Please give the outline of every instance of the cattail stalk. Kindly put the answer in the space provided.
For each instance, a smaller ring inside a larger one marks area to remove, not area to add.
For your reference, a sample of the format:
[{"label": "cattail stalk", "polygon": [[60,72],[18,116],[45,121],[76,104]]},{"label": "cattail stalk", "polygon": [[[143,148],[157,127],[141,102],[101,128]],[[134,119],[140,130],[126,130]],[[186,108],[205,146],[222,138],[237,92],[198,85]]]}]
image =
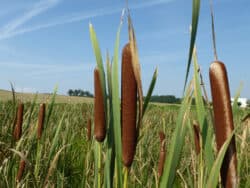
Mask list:
[{"label": "cattail stalk", "polygon": [[[225,65],[222,62],[216,61],[210,65],[209,73],[210,77],[211,91],[213,103],[214,118],[217,149],[219,150],[225,142],[230,136],[234,130],[233,117],[230,98],[229,86],[226,69]],[[222,185],[227,188],[236,187],[237,185],[237,165],[236,150],[235,137],[233,136],[231,141],[229,145],[222,163],[221,172]]]},{"label": "cattail stalk", "polygon": [[135,77],[133,70],[132,61],[132,56],[129,42],[123,49],[122,56],[122,74],[121,103],[121,107],[122,141],[122,156],[124,165],[128,168],[132,165],[133,160],[135,153],[137,141],[136,117],[137,109],[137,85]]},{"label": "cattail stalk", "polygon": [[106,124],[104,100],[104,96],[102,90],[100,76],[99,70],[96,68],[95,67],[94,74],[94,90],[95,94],[94,103],[94,123],[95,123],[94,127],[94,131],[95,139],[99,142],[103,142],[105,138],[106,134]]},{"label": "cattail stalk", "polygon": [[87,140],[90,141],[91,139],[91,118],[89,118],[87,124]]},{"label": "cattail stalk", "polygon": [[195,150],[197,155],[199,155],[201,149],[200,144],[200,128],[197,122],[195,121],[194,120],[193,125],[194,136]]},{"label": "cattail stalk", "polygon": [[44,124],[45,116],[45,103],[41,103],[43,104],[40,104],[39,114],[38,115],[38,124],[37,137],[39,141],[40,139],[41,138]]},{"label": "cattail stalk", "polygon": [[13,135],[15,141],[17,141],[21,138],[22,132],[23,116],[24,104],[22,103],[21,102],[18,106],[16,117],[16,121]]},{"label": "cattail stalk", "polygon": [[18,174],[17,172],[16,180],[18,184],[20,182],[24,172],[26,164],[25,160],[21,159],[19,165]]},{"label": "cattail stalk", "polygon": [[162,176],[165,160],[166,155],[165,144],[165,134],[161,131],[160,133],[159,131],[160,143],[160,153],[159,157],[158,170],[158,176],[160,177]]}]

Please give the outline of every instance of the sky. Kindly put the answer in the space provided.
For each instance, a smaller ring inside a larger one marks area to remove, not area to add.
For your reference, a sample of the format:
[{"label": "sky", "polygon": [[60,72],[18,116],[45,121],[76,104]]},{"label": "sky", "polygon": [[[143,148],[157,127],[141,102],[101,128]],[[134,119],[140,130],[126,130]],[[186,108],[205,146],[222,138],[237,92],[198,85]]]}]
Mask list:
[{"label": "sky", "polygon": [[[93,71],[96,64],[89,34],[89,22],[95,29],[104,59],[107,51],[112,55],[114,50],[115,37],[120,21],[122,11],[126,5],[125,0],[6,0],[0,0],[0,89],[10,90],[10,82],[14,84],[16,91],[23,92],[52,92],[55,86],[58,85],[58,94],[66,94],[69,89],[80,89],[87,90],[93,93]],[[192,0],[129,0],[128,2],[135,30],[138,46],[142,75],[143,90],[145,95],[148,88],[155,68],[158,67],[158,77],[153,95],[174,95],[178,97],[182,96],[186,70],[190,38],[189,30],[192,14]],[[250,0],[214,0],[216,41],[219,60],[226,64],[232,96],[236,94],[241,82],[243,82],[243,89],[240,96],[250,98]],[[200,16],[196,43],[197,47],[198,59],[208,93],[210,89],[208,72],[210,63],[214,60],[211,33],[211,19],[209,9],[209,0],[201,1]],[[124,20],[120,42],[120,52],[128,40],[127,20]]]}]

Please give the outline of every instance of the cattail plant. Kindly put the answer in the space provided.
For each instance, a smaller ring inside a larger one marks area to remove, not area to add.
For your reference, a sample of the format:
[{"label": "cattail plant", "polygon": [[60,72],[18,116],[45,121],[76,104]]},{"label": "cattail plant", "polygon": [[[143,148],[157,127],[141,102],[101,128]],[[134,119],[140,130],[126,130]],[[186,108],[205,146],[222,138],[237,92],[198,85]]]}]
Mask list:
[{"label": "cattail plant", "polygon": [[19,183],[21,180],[22,176],[23,176],[26,164],[25,160],[21,159],[19,165],[19,167],[16,178],[16,182]]},{"label": "cattail plant", "polygon": [[195,148],[195,150],[197,155],[199,155],[201,149],[200,144],[200,133],[201,133],[199,125],[195,120],[193,123],[194,138]]},{"label": "cattail plant", "polygon": [[87,140],[90,141],[91,139],[91,118],[89,118],[87,124]]},{"label": "cattail plant", "polygon": [[159,157],[158,170],[158,174],[160,178],[162,175],[164,166],[166,153],[165,146],[165,134],[161,131],[159,132],[160,144],[160,153]]},{"label": "cattail plant", "polygon": [[15,126],[13,136],[15,141],[17,141],[21,138],[22,132],[23,116],[24,104],[22,103],[21,102],[18,106],[16,117]]},{"label": "cattail plant", "polygon": [[44,124],[45,114],[45,103],[41,103],[43,104],[40,104],[40,107],[38,117],[38,124],[37,137],[39,141],[40,139],[41,138]]},{"label": "cattail plant", "polygon": [[94,91],[95,95],[94,102],[94,133],[95,139],[99,142],[103,142],[105,138],[106,134],[106,122],[105,113],[104,96],[102,90],[100,76],[99,70],[96,68],[95,67],[94,74]]},{"label": "cattail plant", "polygon": [[135,153],[137,141],[136,117],[137,109],[137,85],[132,65],[132,56],[129,42],[123,49],[122,56],[122,73],[121,96],[121,111],[122,133],[122,157],[124,165],[128,168],[132,165],[133,160]]},{"label": "cattail plant", "polygon": [[[225,65],[221,62],[215,60],[210,66],[209,75],[210,77],[211,91],[213,103],[214,118],[217,149],[219,150],[233,132],[234,128],[232,111],[230,97],[229,86],[226,69]],[[221,177],[223,186],[228,188],[237,186],[237,165],[236,150],[235,137],[233,136],[229,145],[222,163],[221,172]]]}]

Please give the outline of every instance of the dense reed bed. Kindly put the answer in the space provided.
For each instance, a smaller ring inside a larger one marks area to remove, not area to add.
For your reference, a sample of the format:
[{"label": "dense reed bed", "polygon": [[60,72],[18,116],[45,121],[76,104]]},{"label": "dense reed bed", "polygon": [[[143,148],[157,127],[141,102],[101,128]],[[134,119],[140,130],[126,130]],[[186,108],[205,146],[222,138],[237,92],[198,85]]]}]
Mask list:
[{"label": "dense reed bed", "polygon": [[[13,123],[9,112],[13,109],[12,102],[7,102],[0,105],[1,118],[0,121],[1,128],[0,135],[0,187],[15,187],[17,178],[22,186],[29,187],[43,187],[47,175],[50,170],[51,174],[48,182],[50,186],[76,187],[83,185],[82,187],[93,187],[95,179],[94,172],[94,137],[93,133],[90,142],[88,139],[88,128],[89,116],[86,114],[93,114],[93,104],[53,104],[53,109],[49,121],[43,129],[43,133],[39,141],[36,137],[36,127],[38,122],[39,104],[24,103],[23,133],[21,139],[12,145],[12,127]],[[142,127],[136,153],[130,171],[130,176],[128,180],[128,187],[153,187],[157,186],[158,180],[158,162],[162,144],[160,144],[159,131],[165,132],[164,143],[167,157],[180,106],[168,105],[150,105],[142,123]],[[195,155],[196,149],[192,138],[188,136],[185,138],[186,143],[183,149],[182,154],[177,170],[178,174],[176,178],[175,184],[184,187],[185,184],[191,186],[190,182],[196,174],[198,169],[194,170],[197,163]],[[249,137],[249,131],[248,136],[245,141],[244,152],[240,149],[237,150],[238,159],[242,160],[239,170],[240,184],[245,185],[250,175],[249,160],[250,156]],[[236,134],[236,140],[237,148],[241,148],[242,140],[242,136],[246,127],[245,122],[240,121],[249,111],[239,109],[235,113],[235,126],[239,128]],[[25,156],[25,150],[27,158],[27,163],[21,176],[20,172],[24,165],[24,159],[21,158]],[[192,113],[195,120],[195,106],[192,106]],[[48,112],[45,117],[45,123],[48,116]],[[51,173],[52,166],[55,169]],[[104,159],[106,154],[102,153]],[[48,111],[49,103],[46,109]]]}]

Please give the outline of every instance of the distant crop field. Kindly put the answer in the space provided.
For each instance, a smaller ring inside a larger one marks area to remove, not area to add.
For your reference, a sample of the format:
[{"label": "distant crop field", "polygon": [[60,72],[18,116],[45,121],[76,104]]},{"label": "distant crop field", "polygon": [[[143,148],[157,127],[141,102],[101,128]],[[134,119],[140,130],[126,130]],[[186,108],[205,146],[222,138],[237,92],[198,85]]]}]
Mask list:
[{"label": "distant crop field", "polygon": [[[83,97],[68,96],[62,95],[57,95],[55,103],[71,103],[73,104],[76,103],[86,103],[93,102],[93,98]],[[36,93],[17,93],[19,92],[15,93],[16,97],[17,100],[25,102],[31,102],[33,101],[35,96],[36,96]],[[12,92],[4,90],[0,90],[0,101],[5,102],[13,99]],[[36,102],[39,103],[44,103],[48,102],[52,94],[37,94],[37,98]]]}]

